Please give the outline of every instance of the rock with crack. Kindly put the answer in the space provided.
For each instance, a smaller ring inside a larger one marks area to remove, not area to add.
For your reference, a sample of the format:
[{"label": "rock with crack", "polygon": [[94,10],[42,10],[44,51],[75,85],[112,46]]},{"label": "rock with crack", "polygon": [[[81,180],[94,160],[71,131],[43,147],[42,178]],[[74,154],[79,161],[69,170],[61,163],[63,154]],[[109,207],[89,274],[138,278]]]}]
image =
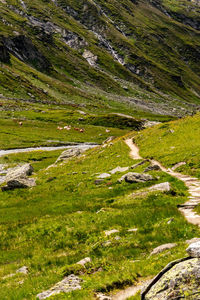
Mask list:
[{"label": "rock with crack", "polygon": [[172,249],[173,248],[177,246],[177,244],[175,243],[167,243],[169,244],[164,244],[155,248],[151,253],[150,255],[153,255],[158,254],[166,250]]},{"label": "rock with crack", "polygon": [[58,158],[56,162],[62,161],[66,161],[71,158],[79,156],[81,153],[80,149],[76,148],[71,148],[69,149],[68,149],[62,152],[60,156]]},{"label": "rock with crack", "polygon": [[81,288],[81,284],[82,280],[78,277],[72,274],[63,279],[63,280],[59,282],[50,289],[41,293],[37,295],[37,298],[41,300],[44,299],[57,295],[61,293],[67,293],[76,290],[80,290]]},{"label": "rock with crack", "polygon": [[141,183],[154,180],[154,179],[151,175],[147,174],[145,174],[129,172],[129,173],[126,174],[121,177],[121,178],[117,181],[121,183],[124,180],[129,183]]},{"label": "rock with crack", "polygon": [[199,286],[200,278],[200,260],[199,256],[200,250],[200,243],[198,242],[191,245],[190,246],[187,251],[191,257],[187,257],[170,263],[159,273],[141,293],[141,300],[160,300],[165,299],[169,300],[180,299],[196,300],[200,300],[200,284]]}]

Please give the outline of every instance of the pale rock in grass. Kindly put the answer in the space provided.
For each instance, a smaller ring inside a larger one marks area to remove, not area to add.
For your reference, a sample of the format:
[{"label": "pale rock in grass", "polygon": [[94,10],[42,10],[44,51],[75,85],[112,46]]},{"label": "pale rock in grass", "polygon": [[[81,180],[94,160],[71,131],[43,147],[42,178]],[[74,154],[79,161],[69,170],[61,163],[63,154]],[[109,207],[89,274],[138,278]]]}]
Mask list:
[{"label": "pale rock in grass", "polygon": [[34,170],[33,167],[29,164],[28,163],[21,166],[18,166],[14,168],[9,169],[6,175],[6,181],[9,180],[13,179],[13,178],[29,176],[33,173]]},{"label": "pale rock in grass", "polygon": [[97,295],[96,293],[96,298],[100,300],[111,300],[112,298],[102,293],[98,293]]},{"label": "pale rock in grass", "polygon": [[24,266],[20,268],[15,272],[17,273],[28,274],[29,271],[27,266]]},{"label": "pale rock in grass", "polygon": [[153,187],[148,188],[148,190],[153,191],[169,192],[171,188],[170,185],[170,183],[169,182],[166,182],[158,184],[151,186]]},{"label": "pale rock in grass", "polygon": [[101,174],[96,178],[101,179],[105,179],[110,177],[111,175],[107,173],[103,173]]},{"label": "pale rock in grass", "polygon": [[56,162],[63,161],[65,161],[71,158],[79,156],[81,153],[80,149],[76,148],[71,148],[69,149],[68,149],[62,152],[60,156],[58,158]]},{"label": "pale rock in grass", "polygon": [[90,65],[94,67],[95,65],[96,67],[96,63],[98,59],[99,58],[90,51],[85,49],[82,56],[84,57],[82,58],[85,58]]},{"label": "pale rock in grass", "polygon": [[80,290],[81,288],[81,284],[82,280],[78,277],[73,274],[71,274],[63,279],[63,280],[59,282],[51,288],[48,290],[41,293],[37,295],[37,298],[40,300],[44,299],[57,295],[61,293],[67,293],[76,290]]},{"label": "pale rock in grass", "polygon": [[123,173],[121,172],[125,172],[129,170],[129,167],[121,167],[119,166],[110,171],[111,174],[115,174],[115,173],[119,172]]},{"label": "pale rock in grass", "polygon": [[104,231],[104,232],[106,236],[110,236],[112,234],[117,233],[120,231],[116,229],[112,229],[114,230],[110,230]]},{"label": "pale rock in grass", "polygon": [[83,259],[76,263],[83,266],[88,263],[91,263],[92,261],[90,257],[87,257]]},{"label": "pale rock in grass", "polygon": [[166,250],[172,249],[173,248],[177,246],[177,244],[175,243],[167,243],[169,244],[164,244],[155,248],[151,253],[150,255],[153,255],[158,254]]},{"label": "pale rock in grass", "polygon": [[127,230],[129,232],[137,232],[138,230],[138,228],[132,228]]},{"label": "pale rock in grass", "polygon": [[186,240],[186,243],[190,245],[191,244],[198,242],[200,242],[200,238],[195,238],[197,237],[190,239],[191,240]]},{"label": "pale rock in grass", "polygon": [[176,164],[170,169],[174,171],[175,170],[180,167],[187,164],[185,163],[187,162],[180,162]]},{"label": "pale rock in grass", "polygon": [[36,186],[36,183],[34,178],[21,177],[17,177],[19,178],[12,179],[8,181],[7,180],[7,185],[2,187],[2,191],[15,190],[13,189],[20,188],[28,188]]},{"label": "pale rock in grass", "polygon": [[190,245],[186,250],[189,255],[190,256],[194,258],[200,258],[200,241],[195,243],[190,244]]},{"label": "pale rock in grass", "polygon": [[115,136],[111,136],[107,138],[103,143],[104,144],[110,143],[112,141],[116,138]]}]

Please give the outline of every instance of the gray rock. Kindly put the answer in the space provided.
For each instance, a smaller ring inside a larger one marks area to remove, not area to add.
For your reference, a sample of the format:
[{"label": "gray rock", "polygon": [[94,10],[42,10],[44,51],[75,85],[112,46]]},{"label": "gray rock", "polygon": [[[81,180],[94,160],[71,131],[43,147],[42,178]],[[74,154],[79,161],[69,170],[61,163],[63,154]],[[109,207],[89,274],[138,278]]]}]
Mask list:
[{"label": "gray rock", "polygon": [[6,175],[6,179],[5,180],[7,181],[15,178],[22,177],[30,176],[33,172],[34,171],[33,167],[30,164],[26,163],[28,164],[23,164],[25,165],[14,167],[16,168],[9,169]]},{"label": "gray rock", "polygon": [[12,179],[8,181],[7,180],[7,185],[2,187],[2,191],[6,191],[15,189],[20,188],[28,188],[36,186],[36,183],[34,178],[21,177],[17,177],[19,178]]},{"label": "gray rock", "polygon": [[79,290],[81,289],[81,285],[80,285],[82,281],[80,278],[72,274],[63,279],[63,280],[59,282],[51,288],[50,289],[39,294],[37,296],[40,300],[45,299],[49,297],[57,295],[61,293],[67,293],[75,290]]},{"label": "gray rock", "polygon": [[22,267],[15,272],[17,273],[28,274],[29,270],[28,272],[28,267],[26,266],[24,266]]},{"label": "gray rock", "polygon": [[111,136],[107,138],[103,143],[104,144],[109,143],[115,139],[117,137],[113,136]]},{"label": "gray rock", "polygon": [[101,179],[105,179],[110,177],[111,175],[107,173],[103,173],[101,174],[96,178]]},{"label": "gray rock", "polygon": [[92,261],[90,257],[87,257],[83,259],[76,263],[82,265],[83,266],[88,263],[92,263],[90,262]]},{"label": "gray rock", "polygon": [[195,243],[190,244],[190,245],[187,249],[186,251],[188,252],[189,256],[196,258],[200,258],[200,241]]},{"label": "gray rock", "polygon": [[162,183],[154,185],[147,190],[154,191],[159,191],[163,192],[167,191],[166,192],[170,191],[171,187],[170,189],[170,184],[169,182],[166,182]]},{"label": "gray rock", "polygon": [[62,152],[60,156],[58,157],[57,162],[65,160],[63,161],[65,161],[69,159],[77,156],[81,154],[81,153],[80,149],[75,148],[71,148],[69,149],[68,149]]},{"label": "gray rock", "polygon": [[96,63],[98,59],[99,58],[90,51],[85,49],[82,56],[84,57],[91,66],[96,66]]},{"label": "gray rock", "polygon": [[109,172],[112,174],[114,174],[118,172],[125,172],[129,170],[129,167],[121,167],[119,166]]},{"label": "gray rock", "polygon": [[144,171],[144,172],[155,171],[160,171],[161,169],[159,165],[157,164],[152,164],[151,166],[147,167]]},{"label": "gray rock", "polygon": [[181,299],[196,300],[200,300],[200,284],[199,286],[200,278],[200,259],[196,258],[186,259],[188,258],[177,261],[170,263],[166,268],[157,275],[146,289],[142,292],[141,297],[142,300],[170,300]]},{"label": "gray rock", "polygon": [[116,229],[112,229],[114,230],[110,230],[104,231],[104,232],[106,236],[110,236],[112,234],[117,233],[120,231]]},{"label": "gray rock", "polygon": [[103,183],[104,181],[104,179],[99,179],[95,180],[94,184],[95,182],[95,185],[99,185]]},{"label": "gray rock", "polygon": [[112,298],[111,297],[106,295],[102,293],[98,293],[97,295],[96,293],[96,298],[100,300],[111,300]]},{"label": "gray rock", "polygon": [[190,240],[186,240],[186,243],[190,245],[191,244],[198,242],[200,242],[200,238],[195,238],[197,237],[193,238]]},{"label": "gray rock", "polygon": [[177,246],[177,244],[175,243],[167,243],[169,244],[164,244],[155,248],[151,253],[150,255],[153,255],[158,254],[166,250],[172,249],[173,248]]},{"label": "gray rock", "polygon": [[145,174],[129,172],[130,173],[128,173],[121,177],[118,181],[121,182],[124,180],[129,183],[138,183],[143,182],[150,181],[154,179],[151,175],[147,174]]}]

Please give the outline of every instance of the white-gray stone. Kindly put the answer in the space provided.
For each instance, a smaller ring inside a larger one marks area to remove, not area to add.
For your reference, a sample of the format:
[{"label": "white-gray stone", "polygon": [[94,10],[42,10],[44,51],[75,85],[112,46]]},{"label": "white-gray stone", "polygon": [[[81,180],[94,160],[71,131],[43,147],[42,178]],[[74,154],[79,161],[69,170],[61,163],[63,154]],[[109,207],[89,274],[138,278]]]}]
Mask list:
[{"label": "white-gray stone", "polygon": [[111,174],[115,174],[115,173],[119,172],[123,173],[121,172],[125,172],[129,170],[129,167],[121,167],[119,166],[110,171]]},{"label": "white-gray stone", "polygon": [[152,187],[149,188],[150,191],[158,191],[165,192],[170,191],[170,184],[169,182],[165,182],[163,183],[157,184],[152,186]]},{"label": "white-gray stone", "polygon": [[114,230],[110,230],[104,231],[105,235],[108,236],[112,234],[117,233],[120,231],[116,229],[112,229]]},{"label": "white-gray stone", "polygon": [[90,257],[87,257],[83,259],[76,263],[83,266],[88,263],[92,263],[90,262],[92,261]]},{"label": "white-gray stone", "polygon": [[151,253],[150,255],[158,254],[166,250],[172,249],[173,248],[177,246],[177,244],[175,243],[167,243],[169,244],[164,244],[155,248]]},{"label": "white-gray stone", "polygon": [[190,244],[190,245],[186,250],[191,257],[198,258],[200,257],[200,241],[195,243]]},{"label": "white-gray stone", "polygon": [[96,178],[101,179],[105,179],[110,177],[111,175],[108,173],[103,173],[101,174]]},{"label": "white-gray stone", "polygon": [[76,148],[70,148],[62,152],[60,156],[58,157],[57,162],[61,161],[65,161],[73,157],[75,157],[81,154],[81,153],[80,149]]}]

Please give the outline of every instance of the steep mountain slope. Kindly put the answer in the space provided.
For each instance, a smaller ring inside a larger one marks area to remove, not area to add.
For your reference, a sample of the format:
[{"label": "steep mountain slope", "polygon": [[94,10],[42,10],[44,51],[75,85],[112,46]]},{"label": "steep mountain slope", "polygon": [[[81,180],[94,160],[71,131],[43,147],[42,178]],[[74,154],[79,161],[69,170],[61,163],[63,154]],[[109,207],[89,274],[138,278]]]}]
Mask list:
[{"label": "steep mountain slope", "polygon": [[198,63],[200,55],[200,44],[199,29],[200,19],[198,2],[157,0],[126,1],[78,0],[73,1],[53,0],[0,0],[0,80],[1,84],[0,89],[1,97],[12,98],[32,99],[32,101],[68,102],[97,104],[102,101],[102,97],[110,102],[115,101],[130,103],[136,108],[162,114],[181,115],[192,111],[198,108],[200,91],[199,84],[200,68]]}]

